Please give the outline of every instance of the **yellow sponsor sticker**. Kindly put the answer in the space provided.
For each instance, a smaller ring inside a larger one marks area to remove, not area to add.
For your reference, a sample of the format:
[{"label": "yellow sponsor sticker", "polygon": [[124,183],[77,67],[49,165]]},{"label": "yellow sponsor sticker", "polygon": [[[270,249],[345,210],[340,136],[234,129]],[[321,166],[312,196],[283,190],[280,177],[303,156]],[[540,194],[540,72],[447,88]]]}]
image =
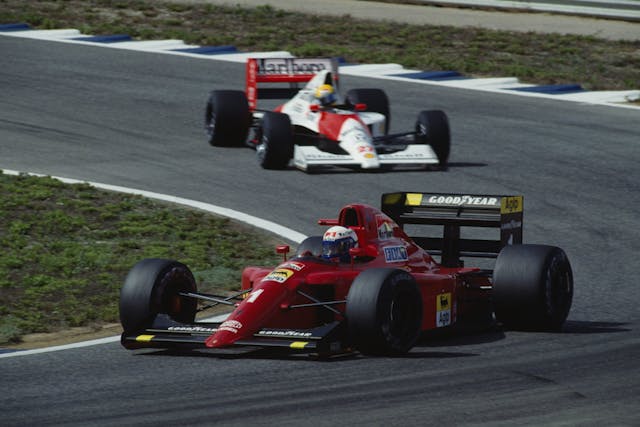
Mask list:
[{"label": "yellow sponsor sticker", "polygon": [[501,213],[504,214],[514,213],[523,211],[523,196],[514,196],[512,197],[503,197],[501,200]]},{"label": "yellow sponsor sticker", "polygon": [[452,321],[451,293],[445,293],[436,295],[436,327],[444,327],[450,325]]},{"label": "yellow sponsor sticker", "polygon": [[154,335],[140,335],[136,337],[136,341],[139,342],[151,342],[154,337]]},{"label": "yellow sponsor sticker", "polygon": [[274,281],[279,283],[283,283],[290,277],[294,274],[294,271],[287,269],[281,268],[273,271],[262,280],[265,281]]},{"label": "yellow sponsor sticker", "polygon": [[308,343],[309,342],[301,342],[297,341],[299,342],[294,342],[290,344],[290,348],[295,349],[304,349]]},{"label": "yellow sponsor sticker", "polygon": [[451,293],[443,293],[445,294],[441,294],[437,295],[436,300],[437,309],[438,311],[445,310],[450,310],[451,308]]},{"label": "yellow sponsor sticker", "polygon": [[406,196],[406,203],[404,203],[408,206],[420,206],[422,202],[423,194],[419,193],[407,193]]}]

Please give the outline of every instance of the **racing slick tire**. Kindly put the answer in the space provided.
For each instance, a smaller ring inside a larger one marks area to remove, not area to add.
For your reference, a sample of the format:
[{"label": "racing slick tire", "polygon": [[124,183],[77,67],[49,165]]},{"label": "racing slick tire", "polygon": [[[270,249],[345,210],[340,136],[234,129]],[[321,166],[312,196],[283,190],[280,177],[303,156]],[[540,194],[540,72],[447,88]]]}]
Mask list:
[{"label": "racing slick tire", "polygon": [[271,112],[265,112],[262,121],[260,143],[257,148],[258,159],[261,166],[266,169],[281,170],[287,167],[293,155],[294,147],[294,143],[291,122],[289,116],[283,113]]},{"label": "racing slick tire", "polygon": [[504,247],[499,254],[494,269],[492,299],[496,319],[509,329],[544,331],[556,331],[560,330],[568,315],[571,306],[573,293],[573,277],[570,263],[564,251],[558,247],[526,244],[528,245],[512,245]]},{"label": "racing slick tire", "polygon": [[295,256],[306,256],[321,257],[322,253],[322,248],[323,236],[311,236],[304,239],[297,248]]},{"label": "racing slick tire", "polygon": [[130,270],[121,289],[119,306],[121,323],[125,334],[143,330],[151,326],[154,320],[159,313],[167,314],[171,319],[183,323],[193,323],[197,308],[197,300],[193,298],[181,297],[178,292],[196,292],[196,282],[189,268],[180,262],[171,260],[151,258],[140,261]]},{"label": "racing slick tire", "polygon": [[415,144],[427,144],[431,146],[437,157],[441,167],[446,167],[450,151],[450,129],[448,119],[445,113],[439,110],[424,110],[419,113],[415,126],[416,130]]},{"label": "racing slick tire", "polygon": [[401,355],[407,353],[413,346],[419,337],[421,331],[422,313],[422,298],[414,278],[407,271],[391,268],[375,268],[364,271],[355,278],[347,295],[346,310],[348,333],[351,341],[361,353],[375,355]]},{"label": "racing slick tire", "polygon": [[242,146],[245,142],[247,138],[252,119],[245,93],[241,91],[231,90],[218,90],[212,92],[206,106],[205,113],[205,127],[209,144],[213,146]]},{"label": "racing slick tire", "polygon": [[365,111],[376,112],[385,115],[385,135],[389,133],[390,117],[390,110],[388,97],[383,90],[375,88],[361,88],[359,89],[352,89],[347,92],[346,97],[346,102],[348,106],[352,107],[359,103],[366,104],[367,107]]}]

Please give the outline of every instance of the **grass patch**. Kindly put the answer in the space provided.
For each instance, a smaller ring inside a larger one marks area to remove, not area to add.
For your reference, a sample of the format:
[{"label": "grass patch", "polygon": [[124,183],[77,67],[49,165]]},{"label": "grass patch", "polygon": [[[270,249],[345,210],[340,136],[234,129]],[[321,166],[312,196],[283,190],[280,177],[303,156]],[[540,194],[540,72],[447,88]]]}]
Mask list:
[{"label": "grass patch", "polygon": [[530,83],[545,84],[580,83],[589,90],[622,90],[637,89],[640,85],[640,42],[607,40],[583,36],[513,32],[443,26],[423,26],[362,20],[349,16],[327,18],[276,9],[269,6],[250,8],[204,4],[191,4],[156,1],[78,0],[55,1],[51,0],[0,0],[0,23],[26,22],[37,28],[79,28],[83,33],[97,35],[125,33],[140,39],[180,38],[189,43],[204,45],[234,45],[243,50],[287,50],[298,56],[310,55],[343,56],[347,61],[361,63],[392,62],[423,70],[455,70],[471,76],[480,77],[510,75]]},{"label": "grass patch", "polygon": [[50,332],[66,328],[116,322],[118,317],[119,290],[129,269],[140,259],[151,257],[176,259],[190,266],[202,291],[239,289],[241,269],[247,265],[275,265],[281,258],[274,251],[275,237],[204,212],[153,201],[137,196],[99,190],[85,184],[69,185],[48,177],[0,175],[0,244],[3,248],[3,255],[0,259],[0,343],[17,343],[22,335],[37,332]]}]

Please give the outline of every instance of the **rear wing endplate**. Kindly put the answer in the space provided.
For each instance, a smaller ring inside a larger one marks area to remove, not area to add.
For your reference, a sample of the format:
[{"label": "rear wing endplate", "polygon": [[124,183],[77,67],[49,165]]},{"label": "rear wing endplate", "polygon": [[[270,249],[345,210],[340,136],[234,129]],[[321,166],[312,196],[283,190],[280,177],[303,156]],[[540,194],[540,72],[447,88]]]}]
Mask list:
[{"label": "rear wing endplate", "polygon": [[[402,228],[407,224],[441,225],[444,229],[441,236],[411,236],[415,243],[432,254],[442,256],[441,265],[448,267],[457,267],[462,265],[460,257],[495,258],[504,246],[512,244],[521,244],[523,235],[523,196],[487,195],[431,193],[410,193],[401,192],[382,194],[382,211],[391,218]],[[492,240],[474,239],[462,239],[460,231],[461,227],[473,227],[496,228],[500,230],[499,239]]]},{"label": "rear wing endplate", "polygon": [[[338,63],[336,58],[290,58],[249,58],[246,67],[246,93],[250,110],[254,111],[257,107],[257,99],[285,99],[293,97],[299,90],[298,84],[309,82],[319,71],[330,70],[334,76],[334,81],[338,80]],[[258,88],[259,83],[273,83],[277,84],[288,83],[288,86]]]}]

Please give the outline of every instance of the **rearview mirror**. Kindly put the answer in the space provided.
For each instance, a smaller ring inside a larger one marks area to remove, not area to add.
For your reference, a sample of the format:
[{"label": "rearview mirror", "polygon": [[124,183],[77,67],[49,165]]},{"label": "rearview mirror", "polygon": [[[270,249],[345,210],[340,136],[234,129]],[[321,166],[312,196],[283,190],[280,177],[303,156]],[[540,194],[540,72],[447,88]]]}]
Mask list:
[{"label": "rearview mirror", "polygon": [[284,260],[285,261],[287,261],[287,254],[288,254],[290,250],[290,246],[288,245],[279,245],[277,246],[276,247],[276,253],[281,254],[283,254]]}]

